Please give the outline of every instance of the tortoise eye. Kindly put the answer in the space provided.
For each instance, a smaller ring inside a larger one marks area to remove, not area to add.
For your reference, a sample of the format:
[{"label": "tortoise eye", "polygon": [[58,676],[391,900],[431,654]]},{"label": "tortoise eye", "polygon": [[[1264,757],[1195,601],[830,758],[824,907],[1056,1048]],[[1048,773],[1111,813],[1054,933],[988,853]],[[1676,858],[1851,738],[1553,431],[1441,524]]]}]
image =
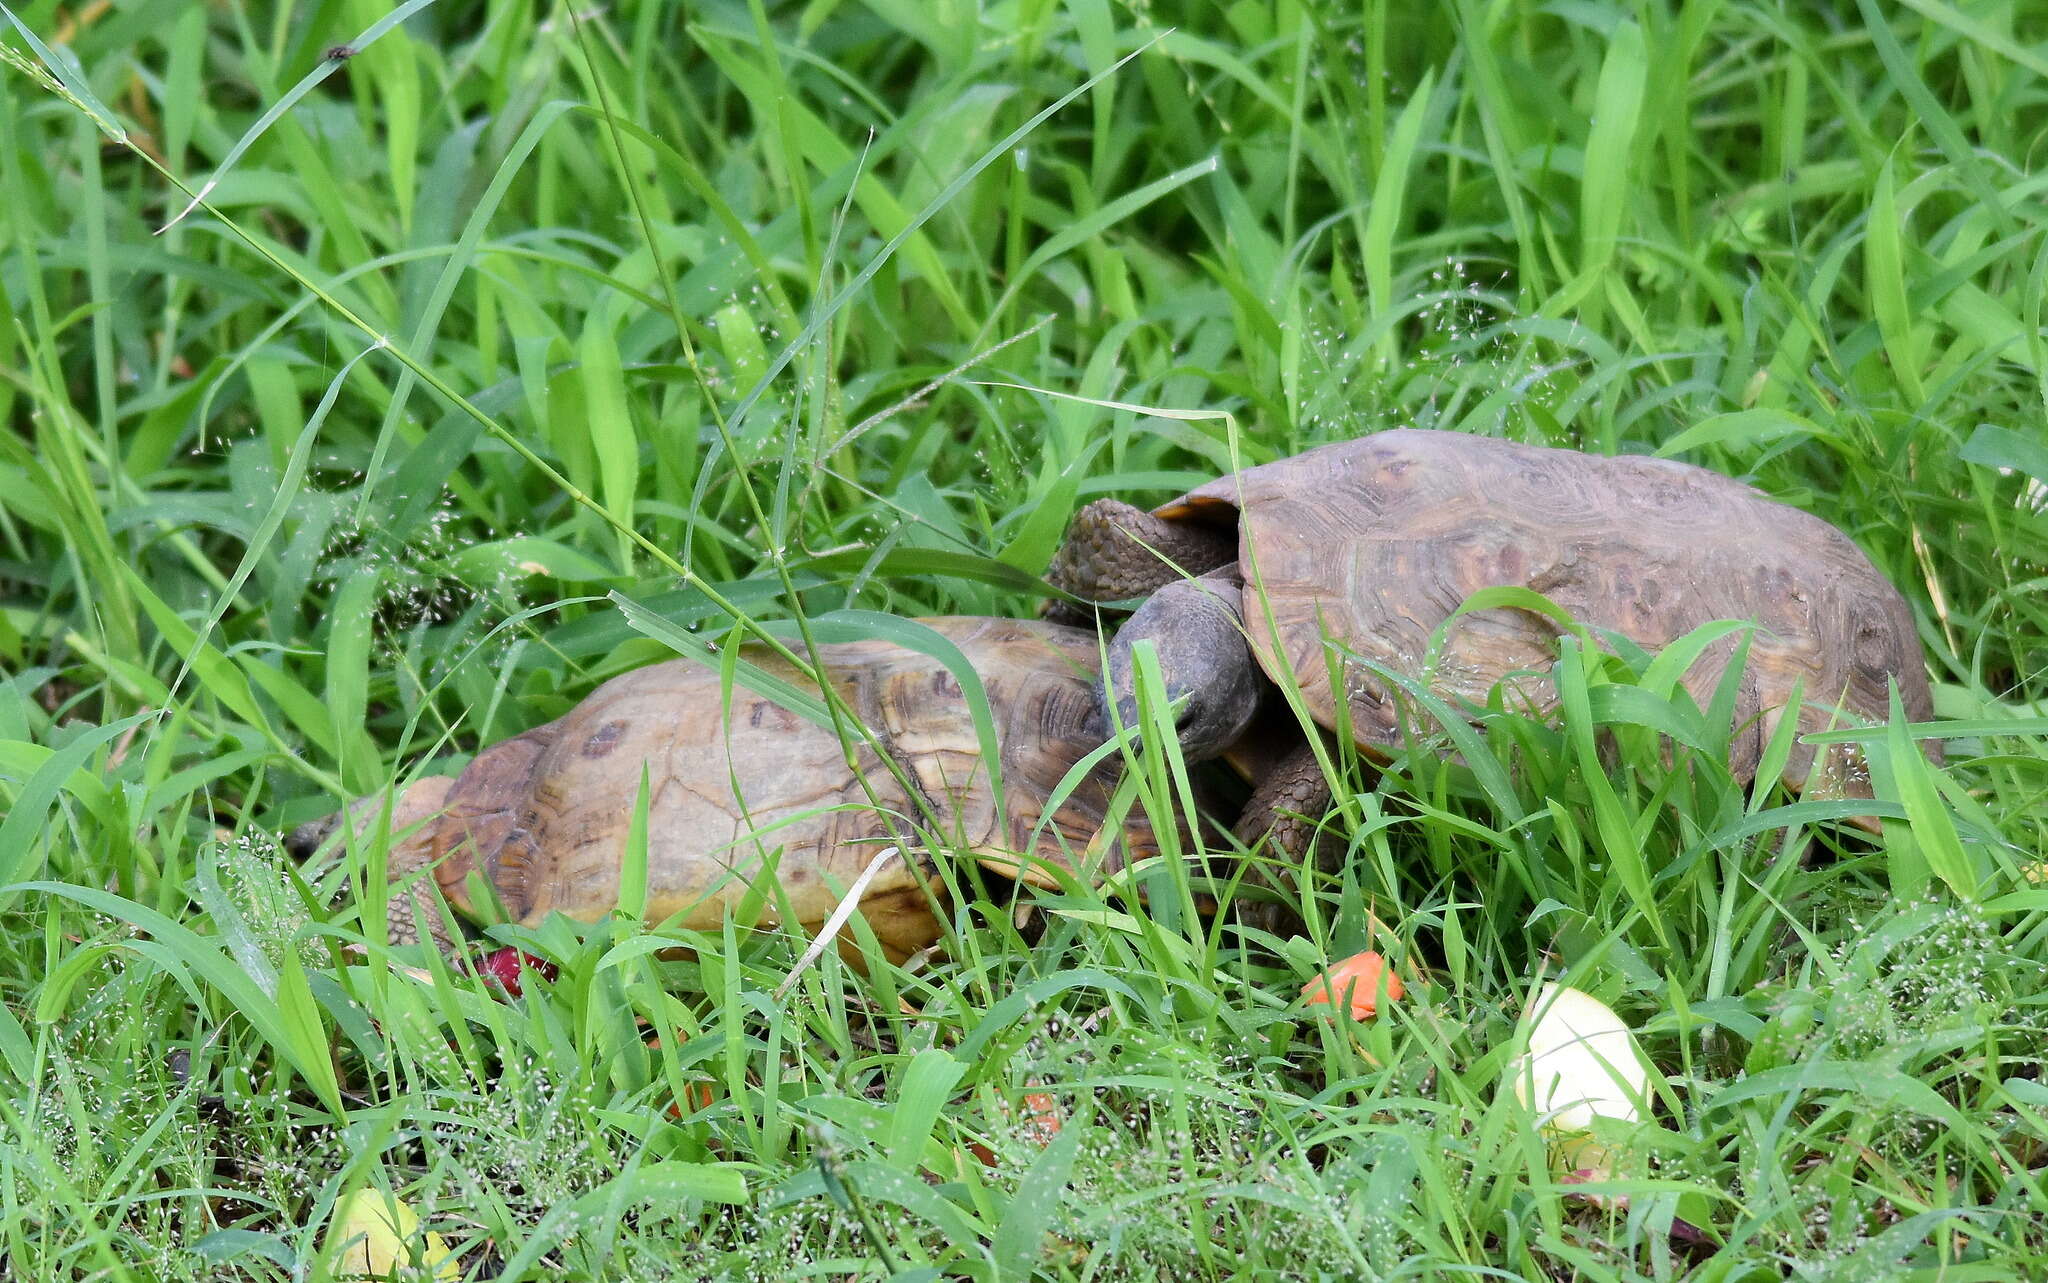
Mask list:
[{"label": "tortoise eye", "polygon": [[1898,667],[1899,658],[1894,648],[1899,635],[1888,624],[1883,603],[1867,600],[1859,603],[1854,621],[1854,643],[1853,660],[1860,673],[1871,678],[1879,685]]}]

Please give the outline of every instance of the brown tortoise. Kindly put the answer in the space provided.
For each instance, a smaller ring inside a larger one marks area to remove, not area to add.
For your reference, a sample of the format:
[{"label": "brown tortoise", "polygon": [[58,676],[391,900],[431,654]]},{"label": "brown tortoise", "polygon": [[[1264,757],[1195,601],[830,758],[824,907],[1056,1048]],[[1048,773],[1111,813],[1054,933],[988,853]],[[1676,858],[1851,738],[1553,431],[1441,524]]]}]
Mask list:
[{"label": "brown tortoise", "polygon": [[[457,778],[431,777],[413,784],[394,803],[390,931],[397,944],[427,936],[448,945],[431,887],[464,912],[475,913],[469,876],[479,873],[512,919],[533,925],[555,910],[584,921],[599,918],[618,904],[623,854],[644,767],[649,785],[646,918],[694,928],[713,928],[747,896],[773,853],[781,898],[767,896],[762,919],[772,923],[781,904],[795,921],[816,929],[882,849],[901,849],[863,893],[860,910],[888,952],[899,958],[940,936],[929,894],[939,880],[924,834],[1008,876],[1053,886],[1050,866],[1084,862],[1083,877],[1098,878],[1158,850],[1140,815],[1106,831],[1115,766],[1096,769],[1050,812],[1046,805],[1069,769],[1103,741],[1096,699],[1100,647],[1092,631],[1028,621],[942,617],[923,622],[958,646],[985,690],[1001,761],[1002,810],[984,763],[969,701],[952,672],[935,657],[881,640],[822,645],[819,658],[849,710],[870,730],[901,776],[858,739],[852,768],[836,732],[735,683],[727,710],[717,669],[686,659],[657,664],[610,679],[563,717],[482,751]],[[336,828],[340,815],[300,827],[288,844],[308,854]],[[787,684],[803,680],[788,662],[749,650],[749,660]],[[378,798],[350,807],[359,825],[375,818]]]},{"label": "brown tortoise", "polygon": [[[1850,539],[1828,524],[1722,475],[1688,464],[1641,456],[1607,457],[1442,431],[1401,429],[1327,446],[1218,479],[1150,512],[1102,499],[1079,512],[1047,576],[1055,586],[1091,602],[1146,598],[1110,642],[1102,698],[1121,726],[1135,724],[1132,648],[1141,639],[1155,643],[1167,698],[1182,701],[1175,726],[1190,761],[1221,754],[1240,743],[1280,677],[1296,682],[1310,715],[1326,729],[1340,726],[1330,662],[1342,650],[1418,680],[1434,633],[1478,590],[1507,586],[1537,590],[1591,629],[1614,631],[1653,651],[1715,619],[1757,622],[1739,703],[1732,770],[1749,779],[1798,684],[1801,731],[1824,728],[1839,712],[1851,721],[1885,721],[1892,679],[1912,720],[1931,716],[1931,698],[1910,608]],[[1429,683],[1433,693],[1483,704],[1498,682],[1541,708],[1560,630],[1548,617],[1518,608],[1468,612],[1451,626]],[[1298,853],[1330,800],[1311,748],[1300,745],[1281,764],[1261,770],[1237,832],[1248,842],[1271,827],[1279,845]],[[1383,758],[1400,745],[1399,710],[1387,683],[1363,665],[1343,659],[1344,712],[1360,750]],[[1783,778],[1813,796],[1869,797],[1867,773],[1850,745],[1830,745],[1816,767],[1814,748],[1796,743]],[[1694,662],[1683,681],[1703,709],[1736,644],[1725,637]]]}]

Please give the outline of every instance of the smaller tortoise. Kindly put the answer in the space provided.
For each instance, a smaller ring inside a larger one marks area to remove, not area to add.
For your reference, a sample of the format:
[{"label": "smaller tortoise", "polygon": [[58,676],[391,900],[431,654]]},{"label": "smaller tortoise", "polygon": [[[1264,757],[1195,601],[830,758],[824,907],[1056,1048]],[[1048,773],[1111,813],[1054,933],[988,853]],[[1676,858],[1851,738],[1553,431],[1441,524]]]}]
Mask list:
[{"label": "smaller tortoise", "polygon": [[[1400,747],[1400,712],[1389,682],[1350,655],[1419,681],[1434,633],[1478,590],[1506,586],[1538,591],[1590,628],[1613,631],[1652,651],[1716,619],[1757,623],[1741,692],[1731,770],[1749,779],[1798,685],[1801,732],[1825,728],[1835,716],[1883,723],[1894,679],[1909,719],[1929,718],[1932,703],[1910,608],[1851,540],[1827,523],[1706,468],[1641,456],[1607,457],[1442,431],[1397,429],[1319,448],[1221,478],[1151,511],[1100,499],[1079,512],[1046,577],[1056,587],[1093,603],[1145,597],[1111,642],[1101,699],[1124,727],[1136,723],[1132,647],[1152,641],[1184,754],[1195,761],[1238,747],[1279,679],[1295,682],[1314,721],[1333,731],[1347,722],[1360,750],[1383,761]],[[1547,681],[1560,630],[1550,618],[1517,608],[1472,610],[1451,627],[1430,680],[1433,693],[1482,705],[1501,682],[1538,709],[1553,704]],[[1262,772],[1236,832],[1247,843],[1269,830],[1281,848],[1299,854],[1331,800],[1308,746]],[[1813,796],[1869,797],[1869,780],[1853,745],[1830,745],[1816,768],[1814,748],[1795,742],[1783,779]],[[1704,709],[1738,642],[1730,635],[1701,654],[1682,681]],[[1081,612],[1060,602],[1047,615],[1077,619]],[[1331,683],[1334,655],[1343,696]]]},{"label": "smaller tortoise", "polygon": [[[726,709],[717,669],[689,660],[666,661],[612,678],[563,717],[482,751],[458,777],[430,777],[412,784],[394,803],[390,854],[392,940],[448,943],[432,887],[463,912],[475,913],[468,878],[479,873],[513,920],[535,925],[555,910],[584,921],[599,919],[619,902],[621,863],[644,770],[648,783],[646,917],[698,929],[714,927],[746,896],[775,851],[778,884],[794,921],[816,929],[880,851],[895,844],[904,857],[885,866],[862,896],[861,911],[890,956],[900,959],[942,934],[930,907],[939,876],[925,841],[972,854],[992,870],[1049,886],[1056,882],[1044,865],[1089,861],[1084,877],[1101,877],[1158,850],[1140,814],[1115,830],[1104,829],[1115,781],[1113,762],[1091,773],[1050,812],[1046,803],[1073,765],[1103,742],[1097,702],[1099,645],[1092,631],[1027,620],[941,618],[922,621],[957,646],[983,683],[1001,758],[1001,804],[983,760],[970,703],[953,673],[937,658],[892,643],[871,641],[821,645],[819,658],[845,704],[893,760],[894,773],[870,745],[856,740],[852,766],[837,733],[735,683]],[[360,825],[375,818],[380,799],[365,797],[342,813],[302,826],[287,841],[294,854],[311,854],[347,815]],[[794,665],[750,649],[749,660],[787,684],[802,685]],[[772,923],[779,901],[769,896],[763,914]]]}]

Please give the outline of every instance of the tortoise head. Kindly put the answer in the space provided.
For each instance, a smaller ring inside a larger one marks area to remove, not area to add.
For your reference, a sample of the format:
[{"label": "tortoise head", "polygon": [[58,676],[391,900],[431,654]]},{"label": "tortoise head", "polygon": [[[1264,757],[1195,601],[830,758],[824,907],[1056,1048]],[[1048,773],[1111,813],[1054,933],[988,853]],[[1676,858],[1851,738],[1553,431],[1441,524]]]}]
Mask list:
[{"label": "tortoise head", "polygon": [[1109,646],[1102,693],[1104,728],[1140,726],[1135,676],[1135,644],[1149,640],[1156,651],[1165,696],[1174,710],[1175,731],[1184,756],[1192,762],[1220,756],[1246,732],[1258,712],[1266,682],[1247,643],[1240,615],[1240,591],[1231,576],[1220,573],[1197,579],[1179,580],[1154,592],[1117,633]]}]

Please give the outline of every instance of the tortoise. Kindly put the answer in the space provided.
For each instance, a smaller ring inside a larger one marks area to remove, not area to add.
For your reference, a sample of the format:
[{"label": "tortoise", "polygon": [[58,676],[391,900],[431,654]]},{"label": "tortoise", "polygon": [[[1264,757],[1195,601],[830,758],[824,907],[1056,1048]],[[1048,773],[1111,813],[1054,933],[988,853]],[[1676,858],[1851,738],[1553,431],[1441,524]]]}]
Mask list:
[{"label": "tortoise", "polygon": [[[478,873],[512,919],[532,926],[555,910],[589,922],[619,903],[622,861],[644,770],[648,781],[646,917],[692,928],[712,928],[748,894],[774,851],[780,892],[762,906],[768,922],[782,909],[803,926],[817,928],[881,851],[895,845],[904,857],[886,862],[862,895],[860,909],[888,954],[899,960],[942,934],[931,905],[940,880],[928,840],[974,854],[985,868],[1042,885],[1057,885],[1054,864],[1098,879],[1159,850],[1141,813],[1107,827],[1117,763],[1094,767],[1053,809],[1046,805],[1067,773],[1103,740],[1096,697],[1100,644],[1093,631],[1037,621],[954,617],[921,621],[959,648],[985,690],[1002,767],[1000,797],[983,760],[970,701],[945,663],[920,651],[878,640],[821,645],[818,658],[840,696],[899,770],[891,771],[873,745],[854,739],[851,760],[837,732],[735,682],[727,708],[718,669],[686,658],[659,663],[611,678],[563,717],[485,749],[457,777],[428,777],[409,786],[393,803],[389,935],[400,946],[427,937],[451,947],[431,887],[466,914],[479,910],[469,877]],[[382,799],[373,796],[295,830],[286,845],[301,857],[317,849],[345,818],[360,826],[374,820]],[[749,659],[782,683],[802,684],[795,666],[763,652]]]},{"label": "tortoise", "polygon": [[[1931,716],[1931,696],[1910,607],[1849,538],[1826,522],[1718,473],[1682,462],[1639,456],[1609,457],[1437,430],[1395,429],[1329,445],[1223,477],[1148,511],[1108,498],[1080,510],[1046,577],[1057,588],[1092,603],[1145,598],[1110,640],[1101,696],[1109,725],[1136,725],[1133,646],[1153,642],[1183,754],[1193,762],[1239,746],[1282,679],[1296,683],[1310,717],[1327,731],[1346,725],[1362,754],[1384,762],[1401,746],[1397,692],[1369,664],[1420,681],[1433,636],[1477,590],[1506,586],[1537,590],[1586,626],[1615,632],[1652,651],[1716,619],[1757,623],[1738,703],[1731,772],[1750,780],[1797,686],[1803,689],[1798,729],[1819,730],[1837,716],[1884,722],[1894,680],[1910,720]],[[1456,617],[1428,679],[1431,692],[1483,705],[1498,682],[1538,709],[1550,704],[1544,674],[1555,658],[1559,626],[1538,612],[1497,606]],[[1330,803],[1329,785],[1297,732],[1294,749],[1264,771],[1236,827],[1247,844],[1268,831],[1283,850],[1299,855]],[[1821,757],[1796,739],[1783,779],[1813,797],[1870,797],[1868,773],[1851,744],[1830,745]],[[1703,652],[1682,680],[1703,709],[1738,642],[1732,634]],[[1058,601],[1047,617],[1080,621],[1085,612]]]}]

